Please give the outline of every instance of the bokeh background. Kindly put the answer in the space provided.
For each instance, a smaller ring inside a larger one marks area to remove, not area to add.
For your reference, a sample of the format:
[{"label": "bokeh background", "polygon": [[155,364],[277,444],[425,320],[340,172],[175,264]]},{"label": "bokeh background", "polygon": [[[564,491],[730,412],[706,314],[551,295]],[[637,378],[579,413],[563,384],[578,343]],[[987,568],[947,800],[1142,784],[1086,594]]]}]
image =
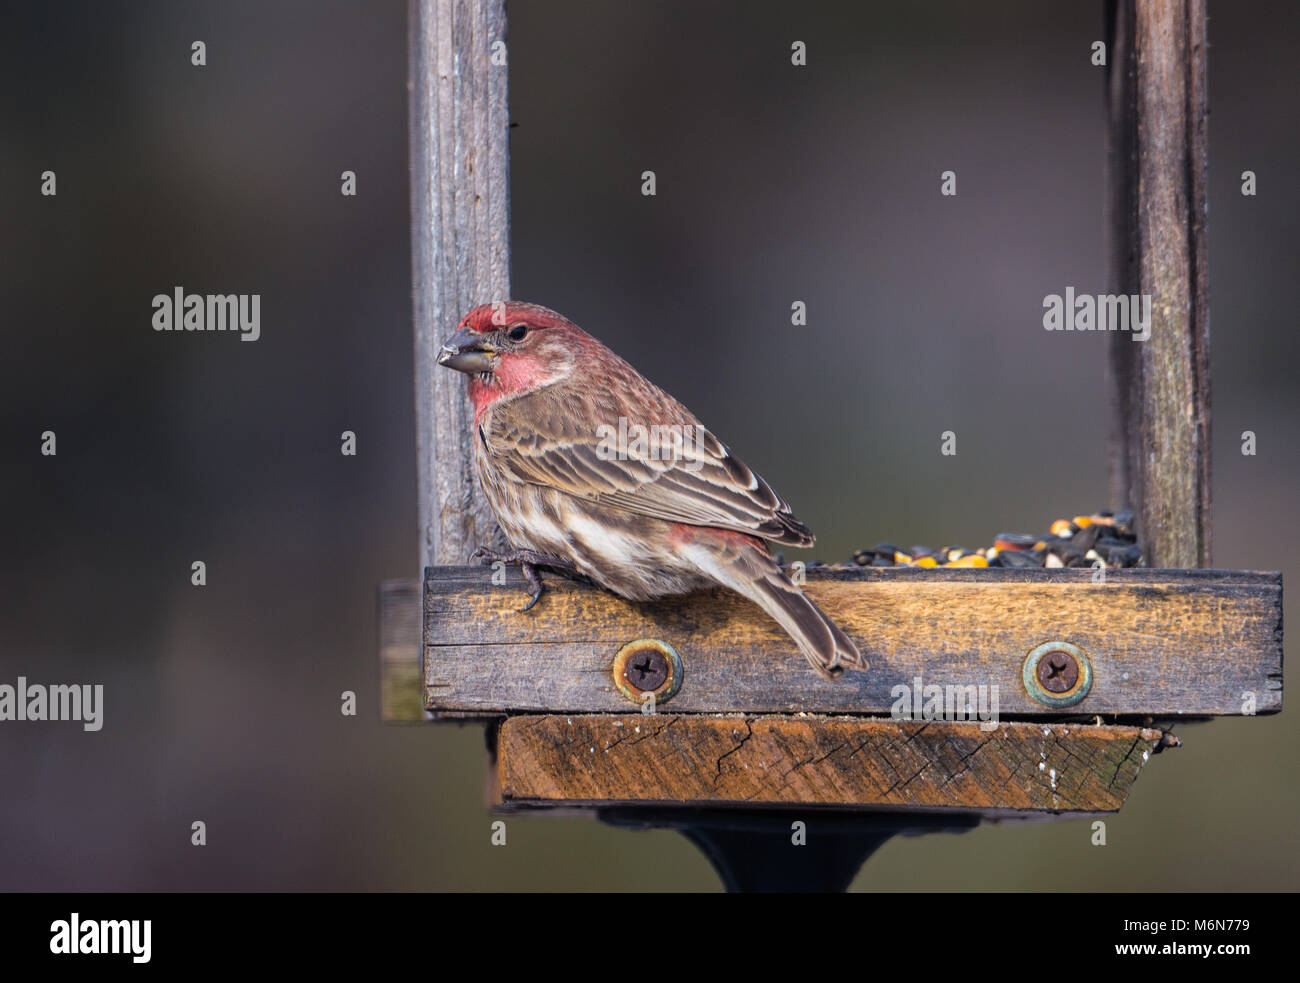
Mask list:
[{"label": "bokeh background", "polygon": [[[0,724],[0,889],[716,889],[720,882],[700,853],[674,832],[629,832],[575,819],[511,818],[507,848],[490,847],[481,726],[385,726],[378,721],[376,585],[418,573],[407,180],[405,4],[365,2],[4,2],[0,18],[0,197],[1,439],[0,680],[104,683],[105,726],[94,735],[73,724]],[[1103,81],[1088,52],[1102,31],[1101,3],[554,3],[510,3],[514,295],[565,311],[685,402],[777,487],[820,535],[815,557],[834,561],[876,541],[978,544],[1002,529],[1040,530],[1055,517],[1106,506],[1104,338],[1041,329],[1044,294],[1106,287]],[[1296,317],[1300,7],[1216,2],[1210,5],[1210,219],[1217,566],[1298,572]],[[1086,821],[997,827],[890,841],[856,879],[862,889],[1297,889],[1297,715],[1187,726],[1184,748],[1154,760],[1097,849]],[[262,294],[262,340],[154,333],[149,299],[179,284],[193,291]],[[1238,194],[1241,170],[1258,172],[1258,198]],[[363,712],[341,717],[339,693],[356,690]],[[958,197],[939,196],[939,173],[958,173]],[[958,431],[958,456],[939,455],[939,433]],[[789,325],[791,301],[808,303],[808,327]],[[358,457],[339,455],[342,430],[358,433]],[[791,41],[808,43],[808,67],[790,66]],[[190,586],[192,560],[207,561],[208,587]],[[57,171],[58,197],[38,194],[44,169]],[[344,169],[358,173],[358,197],[338,194]],[[44,429],[57,431],[58,457],[39,456]],[[658,173],[658,197],[638,193],[644,169]],[[190,66],[191,41],[207,42],[207,67]],[[1258,433],[1258,456],[1238,453],[1244,429]],[[189,845],[193,820],[207,822],[208,846]]]}]

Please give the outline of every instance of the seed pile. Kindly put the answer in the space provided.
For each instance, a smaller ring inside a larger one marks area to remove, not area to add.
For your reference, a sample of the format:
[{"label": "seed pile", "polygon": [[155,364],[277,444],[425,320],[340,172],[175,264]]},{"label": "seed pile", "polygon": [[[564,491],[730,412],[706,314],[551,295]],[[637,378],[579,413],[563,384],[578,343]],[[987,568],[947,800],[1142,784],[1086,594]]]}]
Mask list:
[{"label": "seed pile", "polygon": [[1048,532],[1040,536],[1017,533],[999,533],[990,548],[970,550],[957,546],[935,549],[915,545],[908,551],[887,542],[857,551],[847,565],[880,567],[903,566],[958,568],[967,567],[1040,568],[1087,567],[1105,566],[1112,568],[1141,566],[1141,551],[1136,541],[1133,511],[1106,511],[1053,521]]}]

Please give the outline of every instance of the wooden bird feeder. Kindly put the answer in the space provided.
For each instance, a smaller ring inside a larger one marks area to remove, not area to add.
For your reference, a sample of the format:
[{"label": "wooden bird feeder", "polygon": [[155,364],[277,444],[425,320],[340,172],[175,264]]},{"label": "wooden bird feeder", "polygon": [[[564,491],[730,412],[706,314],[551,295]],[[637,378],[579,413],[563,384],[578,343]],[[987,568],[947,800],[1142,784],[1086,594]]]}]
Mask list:
[{"label": "wooden bird feeder", "polygon": [[[805,591],[860,644],[871,668],[830,683],[812,672],[781,630],[752,604],[725,590],[637,605],[587,585],[549,576],[547,596],[532,613],[518,614],[527,594],[521,574],[458,565],[498,534],[472,474],[464,381],[433,366],[440,335],[473,305],[509,295],[506,71],[489,56],[506,31],[502,0],[420,0],[411,7],[411,100],[417,393],[423,582],[391,581],[381,589],[384,711],[388,719],[487,720],[494,809],[590,811],[613,823],[678,827],[704,848],[731,887],[845,886],[871,848],[896,832],[964,828],[984,819],[1086,815],[1118,811],[1150,756],[1175,742],[1168,728],[1180,719],[1277,713],[1282,699],[1282,589],[1280,573],[1200,569],[1210,564],[1208,314],[1206,255],[1205,17],[1203,0],[1106,4],[1114,293],[1152,295],[1152,332],[1147,342],[1112,336],[1112,499],[1135,510],[1146,569],[1105,570],[901,569],[810,569]],[[834,847],[814,862],[761,836],[815,814]],[[926,719],[924,703],[940,698],[947,719]]]}]

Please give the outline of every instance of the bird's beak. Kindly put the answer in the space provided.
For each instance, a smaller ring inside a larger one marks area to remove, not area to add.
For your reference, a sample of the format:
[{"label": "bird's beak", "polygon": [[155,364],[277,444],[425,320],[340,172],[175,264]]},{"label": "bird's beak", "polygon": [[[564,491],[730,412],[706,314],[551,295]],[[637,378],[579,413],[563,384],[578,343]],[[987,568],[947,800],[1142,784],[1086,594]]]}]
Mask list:
[{"label": "bird's beak", "polygon": [[498,351],[478,335],[463,329],[458,331],[442,345],[437,360],[438,364],[470,375],[491,372],[498,357]]}]

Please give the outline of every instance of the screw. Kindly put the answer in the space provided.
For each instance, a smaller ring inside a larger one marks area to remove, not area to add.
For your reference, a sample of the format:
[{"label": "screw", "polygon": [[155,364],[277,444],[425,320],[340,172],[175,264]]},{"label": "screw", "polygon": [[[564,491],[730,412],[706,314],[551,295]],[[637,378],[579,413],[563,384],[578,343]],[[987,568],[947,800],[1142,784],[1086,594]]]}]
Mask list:
[{"label": "screw", "polygon": [[1046,652],[1039,661],[1036,670],[1038,680],[1045,690],[1054,693],[1063,693],[1073,688],[1079,679],[1079,666],[1075,658],[1069,653],[1059,649]]},{"label": "screw", "polygon": [[1028,695],[1040,704],[1056,708],[1076,706],[1090,694],[1094,679],[1090,656],[1077,645],[1062,639],[1039,644],[1027,654],[1022,670],[1022,681]]},{"label": "screw", "polygon": [[682,665],[679,655],[666,643],[656,639],[640,639],[624,646],[615,656],[612,667],[614,683],[620,692],[634,703],[642,704],[645,694],[654,692],[658,703],[666,702],[677,692],[682,680]]},{"label": "screw", "polygon": [[624,677],[632,687],[643,692],[657,689],[667,680],[670,670],[667,660],[661,652],[651,649],[646,649],[637,654],[634,658],[630,659],[624,669]]}]

